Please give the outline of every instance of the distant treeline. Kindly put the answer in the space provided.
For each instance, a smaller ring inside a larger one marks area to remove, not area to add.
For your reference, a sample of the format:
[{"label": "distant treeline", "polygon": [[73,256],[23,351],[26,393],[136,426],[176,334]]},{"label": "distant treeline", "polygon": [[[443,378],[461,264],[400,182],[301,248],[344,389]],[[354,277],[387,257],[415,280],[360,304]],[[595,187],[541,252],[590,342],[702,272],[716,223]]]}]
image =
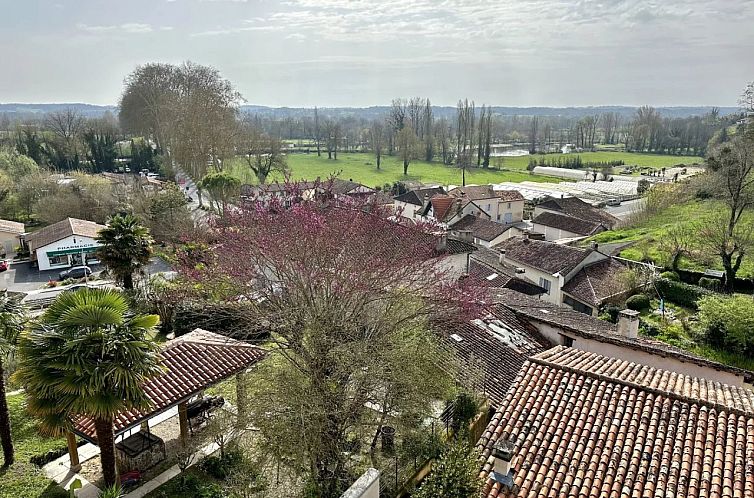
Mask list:
[{"label": "distant treeline", "polygon": [[555,158],[550,158],[540,157],[538,160],[533,158],[529,161],[527,169],[531,171],[537,166],[544,167],[566,168],[573,169],[580,169],[601,170],[625,165],[624,160],[606,161],[583,161],[581,156],[562,156]]}]

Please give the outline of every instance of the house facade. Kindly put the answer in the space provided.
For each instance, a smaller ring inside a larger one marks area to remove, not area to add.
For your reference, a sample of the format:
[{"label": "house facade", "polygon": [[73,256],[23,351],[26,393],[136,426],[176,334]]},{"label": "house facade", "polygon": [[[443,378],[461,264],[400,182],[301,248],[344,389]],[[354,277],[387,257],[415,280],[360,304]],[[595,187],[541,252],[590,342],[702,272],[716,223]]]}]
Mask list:
[{"label": "house facade", "polygon": [[95,253],[100,244],[96,240],[97,235],[105,226],[90,221],[68,218],[59,222],[27,235],[25,239],[31,253],[32,261],[36,261],[40,270],[64,269],[69,267],[96,263],[97,261]]},{"label": "house facade", "polygon": [[458,187],[449,191],[449,195],[461,199],[466,199],[472,201],[481,209],[485,212],[491,221],[507,224],[521,222],[523,218],[525,199],[517,190],[497,190],[490,185],[483,185],[479,186],[471,185],[473,186]]},{"label": "house facade", "polygon": [[21,237],[25,231],[25,227],[23,223],[21,223],[5,220],[0,220],[0,250],[4,257],[13,257],[16,253],[16,249],[21,243]]},{"label": "house facade", "polygon": [[522,237],[513,237],[493,247],[500,253],[502,264],[516,270],[518,275],[547,290],[541,295],[542,300],[561,306],[567,307],[586,314],[596,316],[601,306],[611,299],[620,299],[628,289],[618,275],[628,269],[624,264],[612,257],[599,251],[596,244],[588,249],[580,248]]}]

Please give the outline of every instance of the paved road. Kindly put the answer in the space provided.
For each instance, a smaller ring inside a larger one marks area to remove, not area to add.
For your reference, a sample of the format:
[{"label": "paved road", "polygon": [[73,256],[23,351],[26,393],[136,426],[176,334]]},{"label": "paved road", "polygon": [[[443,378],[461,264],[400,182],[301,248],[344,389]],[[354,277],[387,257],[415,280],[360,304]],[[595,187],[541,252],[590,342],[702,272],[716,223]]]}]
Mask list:
[{"label": "paved road", "polygon": [[[57,280],[61,270],[54,270],[40,271],[29,262],[24,262],[20,263],[11,263],[10,269],[4,272],[0,273],[0,289],[5,289],[15,292],[27,292],[42,289],[49,280]],[[149,274],[171,271],[172,269],[166,262],[159,258],[153,258],[147,268]],[[100,265],[90,265],[95,275],[104,268]]]},{"label": "paved road", "polygon": [[643,209],[644,199],[637,199],[633,200],[622,202],[620,206],[609,207],[609,206],[605,208],[607,212],[620,219],[624,219],[634,213],[639,211]]}]

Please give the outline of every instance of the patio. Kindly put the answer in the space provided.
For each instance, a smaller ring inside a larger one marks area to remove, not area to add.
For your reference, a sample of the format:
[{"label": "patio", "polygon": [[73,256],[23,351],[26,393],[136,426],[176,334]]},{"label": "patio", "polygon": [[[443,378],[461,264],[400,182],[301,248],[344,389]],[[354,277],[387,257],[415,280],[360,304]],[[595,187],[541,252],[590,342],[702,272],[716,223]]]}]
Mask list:
[{"label": "patio", "polygon": [[[138,498],[178,474],[177,455],[189,448],[196,449],[192,464],[217,450],[215,442],[202,440],[202,429],[211,417],[209,413],[215,408],[228,412],[236,424],[236,408],[228,404],[222,405],[217,398],[203,398],[204,390],[231,377],[242,375],[253,365],[264,357],[264,351],[257,346],[198,329],[165,344],[162,354],[166,372],[144,384],[144,389],[152,403],[151,408],[145,411],[133,410],[121,412],[113,423],[120,475],[134,471],[139,473],[139,487],[127,495]],[[74,422],[74,431],[67,435],[69,454],[45,466],[46,474],[67,489],[77,478],[83,486],[76,494],[81,497],[96,497],[102,484],[101,468],[93,420],[79,416]],[[227,440],[237,436],[238,432],[232,425],[225,436]],[[89,443],[77,448],[76,435]]]}]

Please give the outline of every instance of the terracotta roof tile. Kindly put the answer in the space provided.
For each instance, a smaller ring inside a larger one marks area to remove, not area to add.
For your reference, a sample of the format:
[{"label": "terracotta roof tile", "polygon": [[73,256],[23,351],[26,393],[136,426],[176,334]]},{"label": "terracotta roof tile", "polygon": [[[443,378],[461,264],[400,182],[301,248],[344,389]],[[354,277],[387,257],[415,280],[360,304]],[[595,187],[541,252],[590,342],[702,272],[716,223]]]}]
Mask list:
[{"label": "terracotta roof tile", "polygon": [[100,231],[106,227],[91,221],[69,218],[58,222],[43,228],[26,236],[27,242],[31,244],[34,250],[73,235],[95,238]]},{"label": "terracotta roof tile", "polygon": [[506,392],[513,382],[520,368],[529,356],[543,351],[551,345],[540,335],[536,329],[525,322],[520,321],[513,313],[503,307],[497,306],[489,310],[478,319],[435,328],[445,343],[455,352],[461,364],[460,374],[466,376],[466,382],[479,382],[479,373],[483,374],[479,391],[488,397],[492,407],[498,407],[503,402]]},{"label": "terracotta roof tile", "polygon": [[592,235],[610,229],[602,223],[582,219],[572,216],[548,212],[543,212],[532,219],[532,223],[573,233],[584,236]]},{"label": "terracotta roof tile", "polygon": [[422,206],[424,202],[424,197],[426,194],[430,198],[436,195],[445,193],[445,190],[441,187],[431,187],[427,188],[422,188],[409,191],[394,198],[397,201],[403,202],[419,206]]},{"label": "terracotta roof tile", "polygon": [[609,228],[613,228],[620,220],[603,210],[596,208],[576,197],[569,197],[565,198],[549,198],[543,202],[537,205],[537,207],[554,211],[580,219],[600,223]]},{"label": "terracotta roof tile", "polygon": [[0,231],[4,232],[8,232],[16,234],[21,234],[25,232],[25,225],[22,223],[6,220],[0,219]]},{"label": "terracotta roof tile", "polygon": [[[754,393],[748,390],[637,365],[579,350],[559,346],[534,356],[524,364],[500,408],[493,417],[478,445],[483,463],[481,475],[485,482],[483,497],[571,496],[578,497],[753,497],[754,492]],[[492,465],[491,449],[499,439],[515,441],[515,456],[512,462],[516,492],[504,490],[488,476]]]},{"label": "terracotta roof tile", "polygon": [[[201,391],[245,369],[263,358],[265,352],[258,347],[214,333],[199,329],[166,343],[162,351],[162,363],[166,369],[164,373],[144,384],[143,388],[152,403],[150,410],[130,410],[119,413],[114,422],[114,432],[116,436],[145,420],[195,395]],[[96,441],[94,423],[89,417],[79,417],[74,421],[75,432],[90,441]]]},{"label": "terracotta roof tile", "polygon": [[490,242],[516,225],[514,224],[505,224],[485,219],[469,214],[459,220],[451,226],[451,230],[471,230],[474,237],[485,241]]},{"label": "terracotta roof tile", "polygon": [[592,251],[589,250],[522,237],[513,237],[495,246],[497,250],[505,249],[507,259],[554,274],[558,272],[565,276],[575,269]]},{"label": "terracotta roof tile", "polygon": [[670,356],[680,361],[687,362],[714,369],[729,372],[742,377],[748,382],[754,381],[754,372],[722,364],[696,355],[684,350],[661,341],[642,336],[630,338],[618,334],[617,325],[567,308],[557,306],[534,297],[530,296],[506,288],[492,290],[491,298],[496,302],[500,303],[516,313],[520,317],[554,326],[570,334],[660,356]]},{"label": "terracotta roof tile", "polygon": [[595,306],[600,306],[604,300],[612,296],[616,290],[615,279],[617,274],[626,270],[626,266],[617,261],[612,258],[610,258],[585,267],[578,272],[563,286],[562,290],[582,302],[588,304]]}]

